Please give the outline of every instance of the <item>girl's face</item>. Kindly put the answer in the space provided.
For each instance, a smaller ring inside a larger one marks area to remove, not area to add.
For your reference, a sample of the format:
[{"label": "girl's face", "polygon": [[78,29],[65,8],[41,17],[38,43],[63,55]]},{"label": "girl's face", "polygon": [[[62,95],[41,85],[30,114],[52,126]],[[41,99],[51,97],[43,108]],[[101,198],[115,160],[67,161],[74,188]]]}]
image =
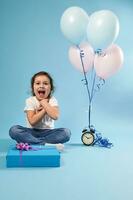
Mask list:
[{"label": "girl's face", "polygon": [[33,88],[35,95],[38,100],[40,100],[48,98],[49,95],[51,91],[51,86],[50,81],[48,77],[44,75],[40,75],[36,76],[34,81]]}]

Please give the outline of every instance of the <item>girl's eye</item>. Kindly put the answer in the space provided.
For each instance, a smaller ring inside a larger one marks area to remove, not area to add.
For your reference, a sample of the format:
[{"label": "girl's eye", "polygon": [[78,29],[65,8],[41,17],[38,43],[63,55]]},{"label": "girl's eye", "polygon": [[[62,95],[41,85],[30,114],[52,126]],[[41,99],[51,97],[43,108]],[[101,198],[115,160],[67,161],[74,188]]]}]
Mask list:
[{"label": "girl's eye", "polygon": [[[42,84],[45,85],[49,85],[49,83],[45,82],[43,83]],[[40,85],[41,83],[39,82],[35,82],[36,85]]]}]

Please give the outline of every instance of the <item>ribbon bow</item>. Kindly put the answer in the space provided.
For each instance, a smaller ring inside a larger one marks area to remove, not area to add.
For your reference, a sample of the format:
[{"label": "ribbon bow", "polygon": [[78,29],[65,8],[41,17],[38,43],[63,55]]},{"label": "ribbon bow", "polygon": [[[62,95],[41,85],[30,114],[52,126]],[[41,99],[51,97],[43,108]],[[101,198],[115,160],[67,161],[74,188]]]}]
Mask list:
[{"label": "ribbon bow", "polygon": [[101,134],[99,133],[95,133],[95,138],[96,138],[94,142],[94,144],[99,145],[97,146],[102,147],[111,148],[113,145],[113,143],[109,142],[109,139],[107,138],[102,138]]},{"label": "ribbon bow", "polygon": [[95,138],[93,145],[98,145],[96,146],[102,147],[111,148],[113,145],[113,143],[109,142],[109,139],[107,138],[102,138],[102,134],[95,130],[94,126],[92,125],[91,124],[91,129],[90,129],[93,134],[94,134]]},{"label": "ribbon bow", "polygon": [[23,150],[27,151],[33,148],[27,143],[17,143],[16,145],[16,149],[23,151],[21,150]]},{"label": "ribbon bow", "polygon": [[19,150],[20,154],[20,158],[19,163],[20,161],[20,166],[23,166],[22,153],[24,151],[35,150],[33,151],[42,150],[45,148],[35,148],[30,145],[27,143],[17,143],[16,145],[16,149]]}]

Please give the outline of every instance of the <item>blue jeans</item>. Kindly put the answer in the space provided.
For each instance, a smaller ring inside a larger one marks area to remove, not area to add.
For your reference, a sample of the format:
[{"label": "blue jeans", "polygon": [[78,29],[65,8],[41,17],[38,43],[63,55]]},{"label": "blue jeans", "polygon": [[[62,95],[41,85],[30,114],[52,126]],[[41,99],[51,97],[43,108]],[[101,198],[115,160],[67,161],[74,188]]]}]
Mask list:
[{"label": "blue jeans", "polygon": [[63,128],[47,129],[43,129],[27,128],[19,125],[15,125],[10,128],[9,133],[10,137],[15,140],[19,143],[20,142],[31,144],[40,144],[49,143],[53,144],[60,143],[64,143],[70,140],[71,133],[69,129]]}]

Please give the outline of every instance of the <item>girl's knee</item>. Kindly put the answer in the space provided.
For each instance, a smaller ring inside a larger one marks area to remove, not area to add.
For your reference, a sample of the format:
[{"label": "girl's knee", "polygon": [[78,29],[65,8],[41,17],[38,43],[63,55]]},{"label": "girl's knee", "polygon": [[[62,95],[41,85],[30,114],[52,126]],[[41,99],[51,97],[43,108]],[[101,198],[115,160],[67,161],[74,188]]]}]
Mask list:
[{"label": "girl's knee", "polygon": [[9,133],[10,137],[14,139],[16,135],[17,133],[18,135],[19,129],[19,125],[14,125],[16,126],[12,126],[9,130]]},{"label": "girl's knee", "polygon": [[71,131],[69,129],[65,128],[63,129],[65,136],[65,138],[66,142],[70,140],[71,135]]}]

